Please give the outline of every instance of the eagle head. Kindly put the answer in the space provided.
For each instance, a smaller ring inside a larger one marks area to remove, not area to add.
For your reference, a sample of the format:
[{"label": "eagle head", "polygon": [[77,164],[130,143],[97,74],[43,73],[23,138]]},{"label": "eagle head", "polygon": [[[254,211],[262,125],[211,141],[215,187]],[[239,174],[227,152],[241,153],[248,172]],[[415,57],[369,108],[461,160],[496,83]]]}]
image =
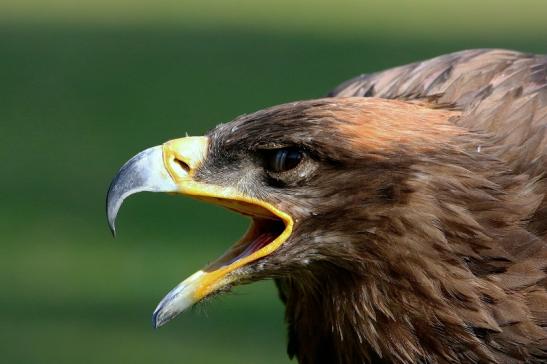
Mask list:
[{"label": "eagle head", "polygon": [[545,58],[511,52],[478,50],[458,53],[372,75],[361,76],[339,87],[329,98],[296,102],[268,108],[218,126],[204,136],[175,139],[141,152],[126,163],[113,180],[107,195],[107,215],[112,232],[119,207],[127,196],[142,191],[178,193],[222,206],[251,218],[248,231],[220,257],[176,286],[159,304],[153,315],[154,326],[161,326],[192,305],[209,296],[228,291],[235,285],[274,278],[285,306],[289,335],[288,352],[303,364],[375,362],[411,363],[546,362],[547,267],[545,177]]},{"label": "eagle head", "polygon": [[[185,280],[167,294],[154,312],[153,322],[156,327],[161,326],[187,308],[211,294],[229,290],[234,285],[269,278],[297,277],[298,284],[307,285],[316,280],[327,279],[331,269],[353,270],[356,264],[362,265],[367,256],[381,255],[383,250],[367,242],[393,210],[404,203],[412,189],[405,181],[415,160],[435,150],[459,131],[446,122],[452,113],[391,100],[356,98],[340,98],[296,102],[265,109],[218,126],[202,137],[188,137],[172,140],[139,153],[125,164],[111,183],[107,198],[107,213],[110,226],[114,233],[116,215],[124,199],[130,195],[142,191],[179,193],[216,204],[250,217],[251,222],[246,234],[219,258]],[[430,129],[432,123],[439,128]]]}]

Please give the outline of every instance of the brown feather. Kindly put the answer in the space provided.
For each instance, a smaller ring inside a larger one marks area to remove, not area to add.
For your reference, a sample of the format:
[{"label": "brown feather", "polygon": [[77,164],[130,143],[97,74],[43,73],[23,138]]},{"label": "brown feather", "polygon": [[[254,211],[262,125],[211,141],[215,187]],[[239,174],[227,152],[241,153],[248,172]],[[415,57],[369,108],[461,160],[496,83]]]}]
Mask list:
[{"label": "brown feather", "polygon": [[[194,177],[209,183],[235,185],[251,196],[266,200],[293,216],[295,223],[291,237],[274,253],[245,268],[256,279],[275,278],[285,307],[289,334],[288,354],[297,357],[300,363],[545,363],[547,359],[547,166],[547,57],[502,50],[469,50],[356,78],[339,86],[326,98],[277,106],[241,117],[210,132],[210,156]],[[296,172],[265,176],[254,152],[284,146],[299,147],[311,156]]]},{"label": "brown feather", "polygon": [[[547,203],[544,198],[547,188],[544,172],[547,166],[547,57],[500,50],[474,50],[457,53],[351,80],[331,93],[332,97],[361,96],[423,102],[427,107],[371,99],[350,111],[336,109],[342,103],[359,103],[350,99],[340,99],[331,109],[334,118],[340,120],[339,129],[355,147],[370,153],[380,149],[384,152],[397,147],[420,154],[434,149],[438,152],[432,160],[416,162],[411,168],[413,176],[406,180],[407,189],[413,192],[404,205],[383,217],[381,210],[368,211],[369,216],[384,220],[384,226],[376,229],[372,237],[378,244],[363,253],[363,276],[359,282],[350,279],[341,287],[338,279],[335,287],[324,287],[324,292],[347,298],[350,312],[342,312],[346,302],[337,302],[330,313],[307,312],[303,307],[317,307],[318,303],[294,301],[308,295],[292,278],[280,285],[286,296],[292,351],[302,363],[332,362],[349,363],[366,358],[373,361],[404,362],[524,362],[539,363],[547,361],[547,240]],[[323,339],[298,337],[303,327],[314,331],[320,318],[334,321],[339,341],[331,339],[331,353]],[[450,106],[460,111],[432,111],[431,105]],[[301,316],[297,320],[292,312],[297,306]],[[373,249],[378,257],[366,257]],[[318,306],[329,309],[327,302]]]}]

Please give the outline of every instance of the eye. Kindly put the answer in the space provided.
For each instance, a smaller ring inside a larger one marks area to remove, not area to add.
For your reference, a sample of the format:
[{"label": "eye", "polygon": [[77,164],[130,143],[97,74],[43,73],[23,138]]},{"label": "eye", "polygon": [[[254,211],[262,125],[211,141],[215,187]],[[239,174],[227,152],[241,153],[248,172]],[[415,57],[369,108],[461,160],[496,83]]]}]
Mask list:
[{"label": "eye", "polygon": [[282,172],[290,170],[296,167],[300,163],[304,156],[303,152],[298,149],[294,148],[282,148],[280,149],[270,150],[266,151],[264,159],[265,164],[265,168],[273,172]]}]

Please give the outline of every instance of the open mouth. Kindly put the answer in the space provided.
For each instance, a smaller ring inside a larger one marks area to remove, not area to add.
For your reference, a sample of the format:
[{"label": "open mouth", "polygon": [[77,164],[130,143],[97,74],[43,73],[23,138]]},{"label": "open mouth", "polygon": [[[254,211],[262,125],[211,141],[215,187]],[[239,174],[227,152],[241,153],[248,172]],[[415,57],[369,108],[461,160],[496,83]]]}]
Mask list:
[{"label": "open mouth", "polygon": [[196,171],[206,158],[209,142],[207,137],[188,137],[170,141],[162,145],[147,149],[136,155],[124,164],[112,181],[107,194],[107,217],[110,229],[115,234],[115,222],[118,211],[123,201],[130,195],[143,191],[156,192],[178,193],[219,205],[244,215],[251,217],[251,224],[245,235],[219,258],[181,282],[162,299],[153,314],[153,325],[158,328],[189,307],[209,295],[226,289],[238,281],[242,281],[250,271],[239,269],[274,253],[292,234],[293,220],[289,214],[276,208],[273,204],[265,200],[248,196],[234,187],[217,185],[194,179]]},{"label": "open mouth", "polygon": [[228,264],[230,264],[240,259],[253,254],[273,242],[277,237],[281,235],[285,228],[284,223],[280,220],[274,220],[255,218],[254,217],[248,231],[244,236],[230,251],[230,256]]},{"label": "open mouth", "polygon": [[[253,217],[250,227],[242,238],[235,244],[221,257],[210,266],[207,268],[217,269],[223,266],[227,266],[247,257],[253,256],[255,253],[259,252],[277,239],[282,234],[285,229],[285,225],[282,220]],[[255,260],[262,258],[258,256]]]},{"label": "open mouth", "polygon": [[227,288],[238,279],[238,274],[234,274],[237,269],[271,254],[281,246],[288,238],[292,232],[293,220],[289,215],[262,201],[240,196],[232,198],[224,198],[209,196],[194,196],[195,198],[211,202],[252,218],[252,222],[248,230],[242,238],[230,248],[218,259],[186,279],[169,292],[158,305],[153,314],[153,323],[154,327],[162,326],[187,308],[209,295]]},{"label": "open mouth", "polygon": [[[279,214],[279,211],[245,201],[211,197],[200,196],[196,196],[198,199],[213,203],[243,215],[251,217],[251,223],[247,231],[242,238],[226,251],[222,256],[205,268],[206,271],[212,271],[231,266],[235,264],[239,267],[252,261],[258,260],[269,254],[278,248],[286,239],[282,237],[286,232],[288,225],[292,225],[292,222],[287,221],[285,214]],[[236,264],[242,260],[244,264]]]}]

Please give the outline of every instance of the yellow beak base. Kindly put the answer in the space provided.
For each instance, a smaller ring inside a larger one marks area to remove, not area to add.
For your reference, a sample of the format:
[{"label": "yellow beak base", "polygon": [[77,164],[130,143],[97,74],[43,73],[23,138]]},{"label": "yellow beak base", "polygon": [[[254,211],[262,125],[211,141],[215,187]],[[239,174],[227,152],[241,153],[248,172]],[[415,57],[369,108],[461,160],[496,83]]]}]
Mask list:
[{"label": "yellow beak base", "polygon": [[107,202],[109,221],[113,228],[116,215],[123,199],[134,193],[143,191],[164,192],[175,192],[219,205],[252,218],[252,224],[243,238],[218,259],[201,270],[195,273],[178,285],[160,302],[153,314],[153,327],[161,326],[195,303],[212,293],[234,282],[238,277],[234,272],[245,265],[271,254],[285,242],[292,232],[293,220],[288,214],[278,209],[268,202],[245,195],[233,187],[210,184],[194,179],[197,170],[203,165],[208,153],[209,141],[207,137],[187,137],[168,141],[160,147],[155,147],[137,155],[124,166],[112,182],[111,190],[117,192],[108,195]]}]

